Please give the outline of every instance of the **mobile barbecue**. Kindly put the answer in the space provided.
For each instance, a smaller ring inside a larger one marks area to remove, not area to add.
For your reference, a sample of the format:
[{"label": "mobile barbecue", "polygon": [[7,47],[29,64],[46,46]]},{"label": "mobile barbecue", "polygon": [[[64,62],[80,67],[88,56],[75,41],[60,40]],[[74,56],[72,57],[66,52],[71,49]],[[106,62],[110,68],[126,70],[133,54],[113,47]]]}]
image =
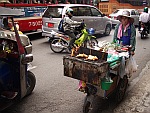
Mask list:
[{"label": "mobile barbecue", "polygon": [[[129,48],[125,47],[119,48],[114,47],[115,49],[114,51],[115,55],[111,54],[111,51],[107,52],[106,51],[90,49],[82,47],[80,47],[77,51],[77,52],[72,55],[68,55],[63,57],[64,72],[64,76],[70,77],[79,80],[79,91],[86,93],[85,101],[83,107],[83,113],[99,113],[103,108],[104,103],[107,102],[108,98],[113,94],[115,94],[115,99],[117,103],[121,102],[125,94],[128,84],[128,77],[125,72],[120,72],[125,70],[123,68],[123,63],[125,67],[125,65],[130,56],[129,53]],[[103,50],[105,49],[107,48],[103,48]],[[120,56],[116,55],[120,54]]]}]

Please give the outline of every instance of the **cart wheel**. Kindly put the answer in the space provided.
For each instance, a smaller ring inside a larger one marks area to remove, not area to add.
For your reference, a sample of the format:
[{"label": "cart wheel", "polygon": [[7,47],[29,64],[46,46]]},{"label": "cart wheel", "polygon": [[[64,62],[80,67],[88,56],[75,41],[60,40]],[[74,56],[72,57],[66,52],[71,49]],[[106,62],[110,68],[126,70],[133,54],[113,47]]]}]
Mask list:
[{"label": "cart wheel", "polygon": [[27,74],[27,91],[26,96],[30,95],[32,92],[34,88],[36,83],[36,79],[34,74],[32,72],[28,71]]},{"label": "cart wheel", "polygon": [[85,98],[84,104],[83,107],[83,113],[101,113],[102,111],[101,107],[102,105],[102,99],[100,99],[100,97],[92,95],[87,95]]},{"label": "cart wheel", "polygon": [[128,79],[126,75],[122,78],[124,79],[120,79],[120,80],[117,87],[116,96],[116,103],[119,104],[123,99],[128,85]]}]

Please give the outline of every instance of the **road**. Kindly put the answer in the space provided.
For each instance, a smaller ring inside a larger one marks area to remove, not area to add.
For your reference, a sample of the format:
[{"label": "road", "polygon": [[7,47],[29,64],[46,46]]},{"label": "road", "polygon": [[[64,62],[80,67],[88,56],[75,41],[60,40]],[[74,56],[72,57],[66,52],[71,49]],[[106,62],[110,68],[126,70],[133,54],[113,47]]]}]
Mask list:
[{"label": "road", "polygon": [[[66,53],[58,54],[53,53],[50,49],[46,38],[40,38],[36,39],[32,39],[34,60],[32,63],[33,66],[37,66],[36,68],[31,71],[36,75],[37,83],[33,93],[29,97],[25,98],[20,102],[16,104],[1,113],[82,113],[82,108],[85,95],[81,92],[78,91],[78,80],[63,76],[63,62],[62,57],[67,54]],[[135,58],[137,62],[138,66],[138,70],[133,76],[130,81],[134,81],[135,82],[131,82],[130,86],[132,86],[136,83],[137,77],[138,79],[141,75],[140,74],[142,70],[150,59],[150,40],[149,38],[141,40],[138,31],[137,34],[137,42]],[[109,36],[105,37],[99,37],[98,40],[101,41],[105,40],[110,41],[112,41],[113,32],[113,29],[111,33]]]}]

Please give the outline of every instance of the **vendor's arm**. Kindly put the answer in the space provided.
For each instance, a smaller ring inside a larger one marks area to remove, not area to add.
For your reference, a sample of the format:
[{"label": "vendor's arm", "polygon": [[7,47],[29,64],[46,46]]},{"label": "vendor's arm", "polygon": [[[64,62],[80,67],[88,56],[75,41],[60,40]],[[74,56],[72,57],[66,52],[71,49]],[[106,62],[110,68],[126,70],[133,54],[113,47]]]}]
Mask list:
[{"label": "vendor's arm", "polygon": [[131,25],[131,34],[130,43],[132,47],[131,50],[132,51],[134,52],[135,51],[136,39],[136,30],[134,26],[135,25]]},{"label": "vendor's arm", "polygon": [[113,38],[113,42],[116,43],[117,38],[118,30],[120,24],[119,24],[115,26],[114,34]]}]

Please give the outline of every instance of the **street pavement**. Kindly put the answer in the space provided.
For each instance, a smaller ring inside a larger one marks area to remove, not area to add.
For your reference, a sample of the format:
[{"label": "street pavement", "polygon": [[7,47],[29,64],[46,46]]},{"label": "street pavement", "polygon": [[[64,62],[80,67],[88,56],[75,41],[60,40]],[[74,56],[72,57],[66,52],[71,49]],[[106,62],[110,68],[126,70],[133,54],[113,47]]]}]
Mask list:
[{"label": "street pavement", "polygon": [[142,71],[137,79],[138,79],[135,85],[131,88],[129,84],[129,87],[126,94],[125,99],[114,109],[114,113],[150,113],[150,60],[146,65],[146,66]]}]

